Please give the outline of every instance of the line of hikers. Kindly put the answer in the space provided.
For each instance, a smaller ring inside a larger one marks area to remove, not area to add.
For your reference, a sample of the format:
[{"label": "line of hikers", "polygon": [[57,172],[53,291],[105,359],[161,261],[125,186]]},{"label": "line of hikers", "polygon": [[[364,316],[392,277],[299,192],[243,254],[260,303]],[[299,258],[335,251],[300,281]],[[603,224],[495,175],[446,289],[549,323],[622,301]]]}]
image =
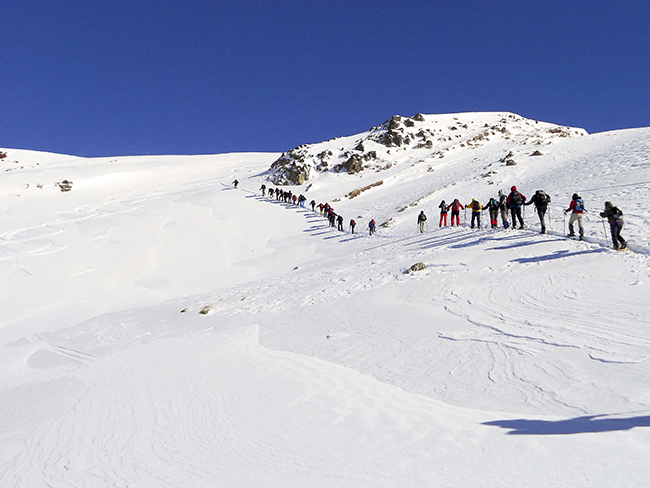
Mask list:
[{"label": "line of hikers", "polygon": [[[344,218],[339,214],[337,215],[332,207],[327,203],[320,203],[316,205],[313,199],[310,204],[314,213],[317,206],[321,215],[325,216],[328,220],[330,227],[334,228],[336,226],[337,230],[343,232],[344,230]],[[369,236],[375,234],[376,230],[376,224],[374,219],[371,219],[368,225]],[[356,222],[353,218],[349,223],[349,227],[351,234],[355,234]]]},{"label": "line of hikers", "polygon": [[[511,186],[511,192],[507,195],[500,189],[497,198],[492,198],[483,206],[475,198],[464,207],[457,198],[449,205],[443,200],[440,204],[440,218],[439,227],[447,226],[447,215],[451,210],[451,225],[460,225],[459,211],[466,208],[472,210],[470,228],[481,227],[481,213],[484,209],[489,211],[491,227],[497,228],[499,214],[504,228],[509,228],[508,211],[509,209],[513,229],[517,229],[517,221],[521,230],[525,227],[522,212],[523,206],[535,205],[541,226],[541,234],[546,234],[546,214],[552,198],[542,190],[537,190],[530,200],[518,190],[516,186]],[[614,249],[626,249],[627,243],[621,234],[624,225],[623,214],[621,210],[608,201],[605,205],[604,211],[600,213],[600,217],[608,219]],[[575,237],[574,224],[577,223],[580,241],[584,239],[584,215],[586,211],[583,199],[575,192],[568,208],[563,211],[565,215],[571,213],[568,224],[569,230],[568,237]],[[424,232],[423,225],[426,217],[422,211],[418,218],[420,232]]]},{"label": "line of hikers", "polygon": [[[522,208],[529,205],[534,205],[541,223],[541,234],[546,234],[546,214],[552,198],[542,190],[537,190],[530,200],[518,190],[516,186],[512,186],[508,195],[499,189],[497,198],[492,198],[483,206],[478,200],[474,199],[465,206],[460,203],[459,199],[454,199],[452,203],[448,205],[443,199],[439,206],[440,210],[439,227],[447,226],[447,216],[451,212],[451,226],[460,226],[460,210],[471,209],[471,219],[470,228],[481,228],[481,212],[485,210],[489,212],[491,227],[497,229],[500,215],[503,227],[516,229],[519,222],[519,229],[525,228]],[[627,241],[620,235],[624,225],[623,212],[607,200],[604,211],[599,214],[603,219],[607,218],[610,226],[610,231],[614,249],[623,249],[627,248]],[[584,215],[586,211],[583,199],[575,192],[568,208],[563,211],[565,215],[571,213],[568,224],[569,230],[568,237],[575,237],[574,223],[578,225],[579,240],[584,240]],[[341,215],[337,215],[328,203],[317,205],[314,199],[309,204],[314,212],[317,207],[321,215],[327,218],[330,226],[344,232],[343,224],[344,220]],[[270,198],[305,207],[306,198],[302,194],[297,197],[290,191],[284,191],[280,189],[269,189],[268,193]],[[427,217],[422,210],[418,216],[417,221],[420,233],[424,233]],[[376,223],[372,218],[368,225],[369,236],[376,232]],[[351,218],[349,225],[351,233],[355,233],[356,222]],[[267,189],[264,183],[260,189],[264,197]],[[508,210],[512,221],[512,226],[508,218]]]},{"label": "line of hikers", "polygon": [[[266,196],[268,190],[268,196],[282,202],[297,205],[305,208],[306,197],[303,195],[295,196],[290,190],[286,191],[279,189],[267,188],[265,184],[262,184],[260,189],[262,196]],[[311,200],[309,204],[314,213],[318,207],[321,216],[327,217],[330,227],[336,227],[338,231],[344,232],[344,219],[341,215],[337,215],[328,203],[320,203],[317,205],[315,200]],[[371,219],[368,225],[369,236],[375,234],[376,230],[376,223],[374,219]],[[349,228],[351,233],[355,235],[356,221],[352,218],[349,223]]]}]

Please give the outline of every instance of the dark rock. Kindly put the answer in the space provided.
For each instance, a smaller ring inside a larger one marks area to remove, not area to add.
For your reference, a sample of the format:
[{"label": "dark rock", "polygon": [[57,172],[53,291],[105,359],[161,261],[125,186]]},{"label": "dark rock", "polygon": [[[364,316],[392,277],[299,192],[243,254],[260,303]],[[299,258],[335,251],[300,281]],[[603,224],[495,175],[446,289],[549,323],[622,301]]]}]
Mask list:
[{"label": "dark rock", "polygon": [[419,271],[421,271],[427,269],[426,263],[420,262],[413,265],[408,269],[407,273],[413,273]]},{"label": "dark rock", "polygon": [[66,192],[71,191],[73,183],[72,182],[67,180],[62,181],[55,184],[60,187],[61,192]]},{"label": "dark rock", "polygon": [[396,115],[387,121],[389,130],[394,130],[400,128],[402,117],[398,115]]},{"label": "dark rock", "polygon": [[400,134],[391,130],[390,130],[379,136],[379,142],[384,145],[388,147],[401,146],[403,143],[403,136]]},{"label": "dark rock", "polygon": [[344,163],[338,165],[333,168],[335,171],[340,172],[344,170],[350,174],[354,174],[359,172],[363,170],[363,157],[357,154],[354,154]]}]

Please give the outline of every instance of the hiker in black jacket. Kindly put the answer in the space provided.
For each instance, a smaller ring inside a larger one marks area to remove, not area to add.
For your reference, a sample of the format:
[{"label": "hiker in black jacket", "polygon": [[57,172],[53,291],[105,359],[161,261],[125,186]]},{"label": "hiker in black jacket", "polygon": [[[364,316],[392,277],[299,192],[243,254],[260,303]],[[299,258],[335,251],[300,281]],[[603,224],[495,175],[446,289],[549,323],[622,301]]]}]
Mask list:
[{"label": "hiker in black jacket", "polygon": [[541,226],[541,234],[546,234],[545,218],[545,214],[549,205],[551,201],[551,197],[542,190],[537,190],[536,192],[530,200],[525,202],[524,205],[529,205],[534,204],[538,214],[540,220]]},{"label": "hiker in black jacket", "polygon": [[498,224],[499,203],[495,198],[490,198],[489,202],[483,208],[489,210],[491,225],[492,228],[497,228]]},{"label": "hiker in black jacket", "polygon": [[420,233],[424,233],[425,227],[425,225],[427,218],[423,211],[422,210],[418,216],[418,221]]},{"label": "hiker in black jacket", "polygon": [[520,229],[524,229],[524,222],[521,210],[522,205],[526,202],[526,197],[518,191],[516,186],[511,186],[511,192],[507,198],[507,204],[511,211],[512,221],[512,228],[516,230],[516,224],[518,219],[520,225]]},{"label": "hiker in black jacket", "polygon": [[447,218],[449,207],[445,202],[446,201],[442,200],[440,206],[439,204],[440,212],[440,218],[439,227],[442,227],[444,221],[444,225],[447,226]]},{"label": "hiker in black jacket", "polygon": [[620,235],[624,225],[623,213],[619,208],[614,206],[611,202],[607,201],[605,204],[605,210],[599,214],[603,218],[607,218],[610,225],[611,235],[613,242],[614,249],[618,250],[620,241],[620,249],[624,249],[628,246],[626,240]]}]

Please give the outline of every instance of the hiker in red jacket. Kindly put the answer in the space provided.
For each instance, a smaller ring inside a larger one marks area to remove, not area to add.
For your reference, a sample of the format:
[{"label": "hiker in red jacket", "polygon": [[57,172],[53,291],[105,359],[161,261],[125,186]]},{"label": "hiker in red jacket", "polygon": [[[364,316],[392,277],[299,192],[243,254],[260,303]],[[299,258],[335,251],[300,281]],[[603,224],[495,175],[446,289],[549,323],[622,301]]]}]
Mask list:
[{"label": "hiker in red jacket", "polygon": [[465,208],[459,201],[458,199],[455,199],[450,206],[451,210],[451,226],[454,226],[454,219],[456,219],[456,226],[460,226],[459,214],[459,210]]}]

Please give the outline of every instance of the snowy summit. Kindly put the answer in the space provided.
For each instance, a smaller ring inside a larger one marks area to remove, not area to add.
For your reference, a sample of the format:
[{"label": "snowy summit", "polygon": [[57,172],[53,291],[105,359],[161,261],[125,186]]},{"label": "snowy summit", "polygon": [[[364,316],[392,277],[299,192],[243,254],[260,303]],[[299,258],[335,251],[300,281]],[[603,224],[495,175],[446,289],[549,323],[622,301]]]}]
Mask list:
[{"label": "snowy summit", "polygon": [[[648,392],[650,309],[650,127],[594,134],[506,113],[396,116],[364,133],[275,153],[87,158],[6,148],[0,151],[0,487],[198,487],[357,487],[646,486],[650,481],[650,396]],[[529,201],[541,189],[550,197],[542,226],[534,205],[520,205],[525,228],[504,228],[501,212],[492,228],[489,209],[475,210],[482,225],[471,227],[473,199],[483,207],[514,188]],[[604,202],[621,209],[627,250],[615,251]],[[584,202],[583,241],[566,238],[574,193]],[[440,225],[440,204],[460,202],[459,226]],[[326,205],[345,224],[331,227],[321,208]],[[287,195],[304,197],[300,206]]]}]

